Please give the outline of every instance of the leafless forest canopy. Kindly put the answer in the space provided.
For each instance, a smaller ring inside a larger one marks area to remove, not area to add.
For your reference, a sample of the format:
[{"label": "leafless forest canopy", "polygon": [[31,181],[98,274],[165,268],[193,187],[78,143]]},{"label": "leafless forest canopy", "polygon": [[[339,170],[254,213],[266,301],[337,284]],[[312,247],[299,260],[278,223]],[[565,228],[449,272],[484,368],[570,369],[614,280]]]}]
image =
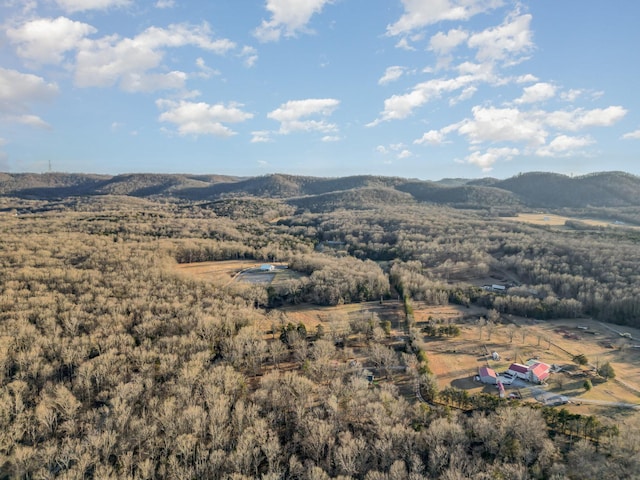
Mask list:
[{"label": "leafless forest canopy", "polygon": [[[448,186],[395,179],[330,179],[265,178],[250,180],[191,176],[177,187],[178,177],[132,177],[129,184],[98,176],[25,179],[1,174],[0,213],[0,478],[330,479],[615,479],[640,477],[640,432],[636,418],[571,415],[567,410],[501,400],[495,395],[466,396],[455,389],[440,390],[429,368],[429,351],[411,337],[411,301],[480,306],[499,313],[539,319],[588,317],[640,328],[640,206],[637,177],[588,178],[570,202],[554,209],[577,220],[558,228],[515,222],[507,216],[543,208],[530,206],[536,188],[520,179]],[[404,300],[406,349],[388,347],[386,325],[373,317],[361,321],[333,318],[335,329],[314,331],[288,321],[281,307],[308,303],[325,305]],[[286,264],[295,275],[270,285],[200,280],[178,272],[177,264],[240,259]],[[389,377],[401,366],[420,390],[423,402],[387,381],[373,386],[345,362],[355,344]],[[602,197],[591,205],[581,199],[622,178],[624,182],[616,201]],[[480,285],[494,281],[510,285],[506,294],[483,290]],[[592,226],[581,218],[609,219],[610,226]],[[563,185],[573,180],[552,177]]]}]

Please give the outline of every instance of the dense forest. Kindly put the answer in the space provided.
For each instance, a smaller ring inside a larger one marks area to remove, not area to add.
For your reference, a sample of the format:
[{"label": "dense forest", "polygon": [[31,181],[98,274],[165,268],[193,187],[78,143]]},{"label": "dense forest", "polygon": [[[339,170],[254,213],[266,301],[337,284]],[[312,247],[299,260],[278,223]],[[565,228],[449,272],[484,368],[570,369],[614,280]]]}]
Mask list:
[{"label": "dense forest", "polygon": [[[616,173],[574,178],[555,178],[554,182],[576,189],[574,195],[557,199],[541,192],[539,173],[502,181],[430,183],[394,178],[362,177],[319,179],[281,175],[246,179],[213,176],[141,175],[117,176],[0,174],[0,478],[261,479],[530,479],[638,478],[640,474],[640,430],[636,415],[623,420],[572,414],[563,409],[502,401],[494,395],[466,397],[454,389],[440,389],[429,368],[429,350],[411,336],[410,301],[481,306],[492,311],[539,319],[589,317],[640,328],[640,232],[632,223],[640,217],[640,179]],[[392,346],[382,323],[373,317],[357,319],[331,318],[329,331],[290,323],[280,307],[301,304],[331,305],[404,300],[408,341],[403,349]],[[276,285],[205,281],[181,274],[178,264],[239,259],[281,263],[297,274]],[[355,344],[389,377],[402,367],[421,394],[407,394],[389,381],[373,386],[347,362]],[[509,216],[556,201],[555,211],[576,219],[558,227],[516,222]],[[597,227],[579,219],[604,217],[611,225]],[[486,282],[509,286],[503,293],[480,288]]]}]

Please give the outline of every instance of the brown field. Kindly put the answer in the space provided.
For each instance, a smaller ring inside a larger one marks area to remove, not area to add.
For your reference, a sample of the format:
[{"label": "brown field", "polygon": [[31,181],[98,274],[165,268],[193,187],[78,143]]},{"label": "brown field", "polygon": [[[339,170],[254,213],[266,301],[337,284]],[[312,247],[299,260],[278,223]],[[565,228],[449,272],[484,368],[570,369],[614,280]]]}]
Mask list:
[{"label": "brown field", "polygon": [[[220,261],[179,264],[177,266],[178,271],[202,279],[225,284],[229,283],[241,277],[243,272],[247,272],[253,269],[257,269],[265,262],[257,262],[254,260],[232,260],[228,261]],[[271,281],[284,281],[279,277],[294,278],[297,274],[288,270],[279,270],[267,273],[261,272],[256,272],[256,275],[266,276],[270,275],[270,281],[266,282],[252,281],[249,276],[246,280],[250,283],[271,283]],[[287,265],[279,263],[273,263],[274,266]]]},{"label": "brown field", "polygon": [[[566,366],[576,372],[572,375],[563,372],[552,374],[545,389],[552,392],[573,397],[582,403],[568,406],[580,413],[594,413],[606,407],[586,403],[590,401],[619,402],[640,405],[640,349],[632,348],[637,342],[624,339],[598,322],[585,319],[539,321],[509,316],[503,319],[517,325],[512,342],[508,338],[506,324],[498,325],[489,337],[485,326],[480,339],[480,331],[474,320],[482,313],[457,306],[433,307],[415,305],[415,309],[418,326],[428,318],[456,324],[461,328],[461,336],[456,338],[424,338],[431,368],[438,378],[440,389],[449,386],[466,389],[473,393],[482,391],[493,393],[497,390],[494,386],[485,386],[473,381],[479,367],[487,364],[498,372],[505,371],[512,361],[524,362],[535,357],[544,363]],[[616,373],[616,379],[606,382],[600,381],[591,373],[580,372],[590,370],[590,366],[578,367],[571,358],[580,353],[585,354],[592,366],[610,362]],[[611,329],[631,333],[634,338],[640,338],[640,330],[625,328],[614,325],[605,325]],[[590,392],[584,391],[583,384],[587,378],[591,378],[594,386]],[[501,355],[501,361],[493,361],[486,353],[496,351]],[[521,389],[524,399],[532,395]],[[588,330],[577,329],[578,326],[588,327]]]},{"label": "brown field", "polygon": [[506,220],[516,221],[538,225],[548,225],[558,227],[564,227],[566,220],[575,220],[596,227],[622,227],[638,229],[640,228],[636,226],[615,224],[615,223],[609,220],[598,219],[578,218],[567,217],[553,214],[539,213],[521,213],[514,217],[505,217]]}]

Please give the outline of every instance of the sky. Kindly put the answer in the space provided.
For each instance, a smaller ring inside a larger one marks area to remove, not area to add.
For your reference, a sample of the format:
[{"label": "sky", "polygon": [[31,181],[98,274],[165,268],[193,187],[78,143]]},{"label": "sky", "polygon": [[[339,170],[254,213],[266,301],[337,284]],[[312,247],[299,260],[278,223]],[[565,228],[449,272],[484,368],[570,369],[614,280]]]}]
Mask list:
[{"label": "sky", "polygon": [[527,171],[549,171],[572,175],[617,170],[640,174],[640,96],[637,92],[640,69],[640,1],[553,0],[521,1],[501,0],[0,0],[0,172],[61,172],[115,174],[140,172],[211,174],[250,176],[277,173],[333,177],[366,174],[426,179],[495,177],[504,178]]}]

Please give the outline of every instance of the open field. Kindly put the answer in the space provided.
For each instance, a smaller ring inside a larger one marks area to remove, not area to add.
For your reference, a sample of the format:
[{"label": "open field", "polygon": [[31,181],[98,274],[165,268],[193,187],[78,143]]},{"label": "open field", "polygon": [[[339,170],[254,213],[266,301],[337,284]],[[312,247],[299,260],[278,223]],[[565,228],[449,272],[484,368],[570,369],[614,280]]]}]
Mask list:
[{"label": "open field", "polygon": [[[635,342],[625,339],[599,322],[586,319],[558,320],[545,322],[508,316],[505,320],[515,325],[502,324],[495,327],[490,336],[486,326],[481,332],[473,317],[467,309],[454,306],[432,307],[415,305],[415,309],[418,328],[429,317],[444,324],[449,323],[459,325],[462,334],[457,338],[424,337],[431,369],[437,375],[440,388],[451,386],[468,390],[472,393],[483,391],[492,393],[496,391],[495,386],[485,386],[473,381],[479,367],[487,365],[499,372],[506,370],[511,362],[515,361],[523,363],[532,358],[537,358],[543,362],[565,367],[568,371],[552,374],[547,385],[542,388],[556,394],[567,395],[586,402],[571,407],[582,413],[593,412],[603,407],[586,403],[590,401],[616,402],[640,405],[640,350],[631,347]],[[591,371],[596,365],[610,362],[618,378],[606,382],[598,380]],[[581,368],[572,361],[573,355],[586,354],[590,364]],[[610,329],[628,331],[635,338],[640,338],[640,331],[607,324]],[[593,386],[592,391],[586,392],[582,386],[587,378],[592,378]],[[495,361],[487,354],[496,351],[501,355],[500,361]],[[532,396],[522,389],[524,399]],[[510,338],[509,329],[513,329],[513,339]]]},{"label": "open field", "polygon": [[[455,338],[423,337],[431,369],[437,377],[440,388],[451,386],[473,392],[497,393],[495,386],[479,384],[474,379],[479,367],[487,365],[499,372],[506,370],[512,361],[523,363],[534,357],[545,363],[562,366],[565,371],[553,374],[543,389],[555,394],[567,395],[574,398],[576,403],[568,407],[580,413],[591,413],[605,408],[588,402],[616,402],[628,404],[640,404],[640,349],[632,347],[640,342],[622,337],[617,332],[629,332],[634,339],[640,339],[640,330],[605,324],[588,319],[539,321],[506,315],[493,329],[478,327],[477,320],[487,312],[479,307],[468,308],[455,305],[431,306],[415,302],[414,315],[418,329],[431,320],[439,325],[454,324],[460,328],[461,335]],[[282,322],[303,323],[310,335],[321,325],[326,333],[348,331],[351,320],[375,318],[379,321],[391,321],[392,331],[387,345],[401,349],[407,334],[401,302],[387,301],[382,304],[374,302],[323,307],[305,304],[280,308]],[[298,278],[300,274],[286,269],[277,269],[271,272],[259,272],[260,262],[242,260],[179,265],[178,270],[196,277],[226,284],[244,277],[251,283],[283,282],[290,278]],[[609,361],[618,378],[604,382],[593,375],[593,369]],[[366,344],[351,341],[352,350],[350,356],[366,365],[367,357]],[[587,356],[589,364],[583,367],[576,365],[571,358],[579,353]],[[582,387],[587,377],[593,381],[593,388],[588,392]],[[520,389],[525,400],[532,399],[531,393],[525,389]],[[495,351],[502,357],[499,361],[492,360],[489,354]],[[409,385],[399,385],[410,396]],[[271,326],[265,327],[265,336]],[[394,384],[401,380],[397,375]]]},{"label": "open field", "polygon": [[281,282],[291,278],[297,278],[300,274],[284,269],[277,268],[287,264],[273,263],[275,270],[267,272],[260,271],[260,267],[263,263],[252,260],[233,260],[228,261],[199,262],[197,263],[177,264],[177,269],[181,272],[202,279],[225,284],[235,280],[240,280],[250,283],[269,284],[272,282]]},{"label": "open field", "polygon": [[622,227],[640,229],[640,227],[629,225],[616,223],[609,220],[569,217],[546,213],[521,213],[514,217],[503,217],[508,220],[527,223],[537,225],[546,225],[558,227],[564,227],[566,221],[571,220],[578,221],[591,226],[598,227]]}]

